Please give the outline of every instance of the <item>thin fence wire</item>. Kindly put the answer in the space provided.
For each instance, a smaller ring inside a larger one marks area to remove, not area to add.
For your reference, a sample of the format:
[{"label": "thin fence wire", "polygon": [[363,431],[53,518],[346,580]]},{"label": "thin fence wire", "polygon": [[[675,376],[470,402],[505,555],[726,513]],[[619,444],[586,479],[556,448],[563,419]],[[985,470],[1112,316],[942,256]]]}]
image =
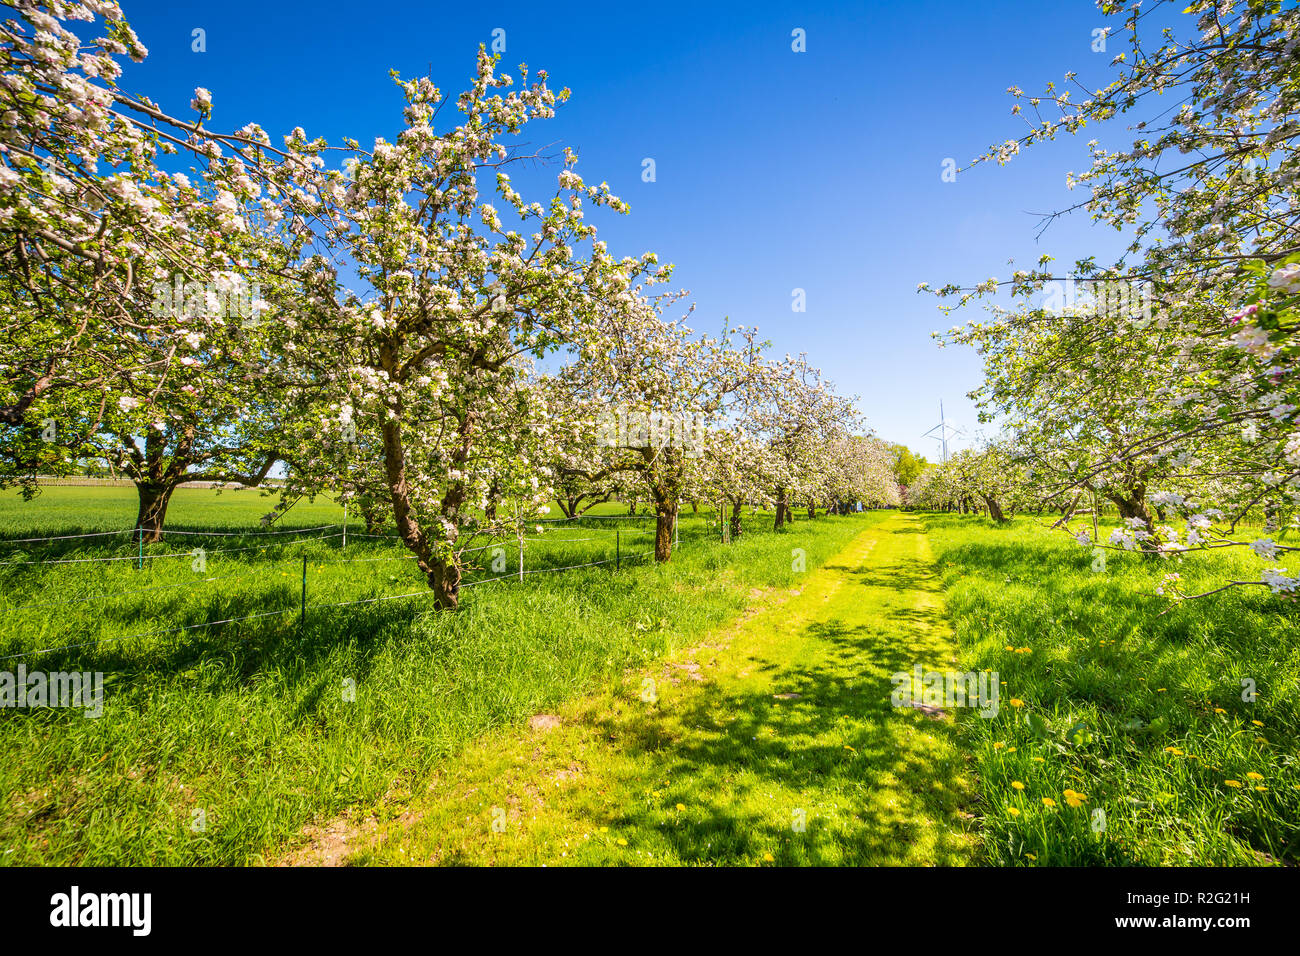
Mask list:
[{"label": "thin fence wire", "polygon": [[[282,609],[170,628],[155,629],[124,635],[111,636],[90,641],[39,649],[15,654],[0,656],[0,662],[136,639],[142,637],[170,634],[281,615],[295,611],[305,615],[307,611],[371,604],[417,597],[427,597],[435,592],[427,588],[420,591],[396,595],[386,595],[352,601],[311,604],[302,603]],[[490,578],[461,583],[461,590],[484,584],[508,580],[521,580],[523,576],[541,573],[554,573],[597,566],[654,555],[654,549],[602,560],[558,567],[526,569]],[[52,606],[69,603],[86,603],[101,595],[122,595],[151,591],[183,588],[192,590],[217,581],[238,580],[259,576],[261,571],[248,574],[206,579],[201,582],[183,585],[169,585],[118,592],[106,592],[80,599],[4,609],[9,611]],[[375,560],[403,560],[416,558],[416,555],[395,557],[388,559],[351,559],[340,563],[345,565]],[[545,536],[528,540],[551,540],[555,543],[578,542],[602,540],[598,538],[570,539],[549,539]],[[204,554],[237,553],[268,548],[242,548],[208,552]],[[90,559],[73,559],[68,561],[20,562],[30,564],[48,564],[73,563]],[[143,557],[194,557],[194,551],[174,554]],[[310,542],[340,536],[342,532],[306,539]],[[309,530],[320,530],[335,526],[330,525]],[[519,539],[504,539],[505,544]],[[134,561],[138,554],[125,558]],[[483,547],[501,547],[494,543]],[[635,517],[647,518],[655,516],[648,515]],[[120,560],[115,557],[101,560]],[[3,562],[0,566],[14,562]]]}]

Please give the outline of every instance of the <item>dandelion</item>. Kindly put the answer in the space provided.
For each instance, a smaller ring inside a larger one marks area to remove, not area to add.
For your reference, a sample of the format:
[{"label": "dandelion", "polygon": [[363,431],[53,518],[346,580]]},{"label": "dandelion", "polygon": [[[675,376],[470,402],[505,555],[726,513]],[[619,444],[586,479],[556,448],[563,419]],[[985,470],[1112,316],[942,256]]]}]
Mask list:
[{"label": "dandelion", "polygon": [[1003,742],[999,741],[993,744],[993,749],[998,750],[1002,749],[1007,745]]},{"label": "dandelion", "polygon": [[1009,702],[1012,707],[1016,708],[1020,708],[1024,706],[1024,701],[1017,698],[1012,698]]},{"label": "dandelion", "polygon": [[1021,791],[1025,789],[1025,784],[1020,781],[1012,781],[1011,785],[1015,790]]},{"label": "dandelion", "polygon": [[628,844],[626,838],[618,838],[617,841],[618,845],[623,846],[627,846]]},{"label": "dandelion", "polygon": [[1045,797],[1042,800],[1043,805],[1048,808],[1055,808],[1057,805],[1055,801],[1051,798]]},{"label": "dandelion", "polygon": [[1222,708],[1216,707],[1213,711],[1217,714],[1223,714],[1227,712]]},{"label": "dandelion", "polygon": [[764,853],[764,862],[774,862],[774,856],[770,853]]},{"label": "dandelion", "polygon": [[676,803],[676,810],[683,813],[686,809],[685,805],[681,803]]},{"label": "dandelion", "polygon": [[1253,780],[1263,780],[1264,778],[1261,774],[1251,771],[1246,774],[1247,778]]},{"label": "dandelion", "polygon": [[1263,792],[1267,791],[1268,787],[1261,785],[1256,785],[1254,789],[1259,792]]},{"label": "dandelion", "polygon": [[1025,856],[1032,861],[1037,861],[1037,857],[1035,854],[1026,852]]},{"label": "dandelion", "polygon": [[1014,817],[1018,817],[1021,812],[1019,808],[1012,806],[1007,807],[1007,811],[1010,815]]},{"label": "dandelion", "polygon": [[1045,758],[1039,756],[1035,756],[1030,759],[1035,762],[1041,763],[1045,762]]},{"label": "dandelion", "polygon": [[1260,727],[1264,726],[1263,722],[1256,720],[1251,720],[1251,724]]},{"label": "dandelion", "polygon": [[1228,786],[1234,788],[1239,788],[1243,785],[1239,781],[1232,779],[1228,779],[1223,782]]}]

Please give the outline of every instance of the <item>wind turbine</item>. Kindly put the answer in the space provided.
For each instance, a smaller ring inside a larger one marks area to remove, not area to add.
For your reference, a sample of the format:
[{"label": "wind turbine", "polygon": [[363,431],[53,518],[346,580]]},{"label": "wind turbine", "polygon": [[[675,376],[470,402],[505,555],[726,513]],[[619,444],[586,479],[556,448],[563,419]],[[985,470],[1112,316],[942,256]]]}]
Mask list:
[{"label": "wind turbine", "polygon": [[962,434],[961,430],[948,424],[944,413],[942,401],[940,401],[940,423],[924,433],[921,437],[933,437],[941,443],[941,461],[946,463],[948,456],[948,442],[950,438],[957,437]]}]

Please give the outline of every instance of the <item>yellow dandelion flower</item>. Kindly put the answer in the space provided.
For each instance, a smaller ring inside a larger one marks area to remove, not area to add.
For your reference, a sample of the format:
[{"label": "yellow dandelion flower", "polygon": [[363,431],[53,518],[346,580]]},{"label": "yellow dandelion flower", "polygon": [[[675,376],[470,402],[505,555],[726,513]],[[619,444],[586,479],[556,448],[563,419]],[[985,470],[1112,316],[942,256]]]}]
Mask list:
[{"label": "yellow dandelion flower", "polygon": [[1157,692],[1164,693],[1162,692],[1167,692],[1167,688],[1161,687],[1162,688],[1157,688]]},{"label": "yellow dandelion flower", "polygon": [[618,845],[623,846],[628,846],[626,838],[618,838],[617,841]]},{"label": "yellow dandelion flower", "polygon": [[1267,791],[1268,787],[1261,785],[1257,785],[1254,789],[1259,792],[1263,792]]},{"label": "yellow dandelion flower", "polygon": [[1003,742],[999,741],[994,743],[993,747],[996,751],[1003,748],[1007,745]]},{"label": "yellow dandelion flower", "polygon": [[1030,860],[1035,861],[1037,860],[1037,856],[1035,854],[1026,852],[1025,856]]},{"label": "yellow dandelion flower", "polygon": [[848,745],[844,745],[843,748],[844,749],[854,753],[856,753],[856,749]]},{"label": "yellow dandelion flower", "polygon": [[1031,757],[1032,761],[1041,763],[1046,761],[1044,757],[1038,756]]},{"label": "yellow dandelion flower", "polygon": [[1017,747],[1010,747],[1006,750],[1008,754],[1013,753],[1017,751]]},{"label": "yellow dandelion flower", "polygon": [[1005,648],[1006,651],[1013,651],[1016,649],[1012,646],[1008,644]]},{"label": "yellow dandelion flower", "polygon": [[1086,798],[1085,799],[1082,795],[1074,794],[1066,797],[1066,801],[1069,806],[1073,808],[1077,808],[1081,806]]},{"label": "yellow dandelion flower", "polygon": [[1256,726],[1263,727],[1264,725],[1262,721],[1256,720],[1251,720],[1251,724]]},{"label": "yellow dandelion flower", "polygon": [[1246,773],[1247,778],[1253,780],[1262,780],[1264,779],[1263,775],[1253,771]]},{"label": "yellow dandelion flower", "polygon": [[1226,710],[1222,708],[1217,707],[1213,709],[1216,714],[1222,714],[1226,713]]},{"label": "yellow dandelion flower", "polygon": [[1055,808],[1057,804],[1052,798],[1044,797],[1042,800],[1043,805],[1048,808]]},{"label": "yellow dandelion flower", "polygon": [[1019,808],[1012,806],[1007,807],[1007,812],[1012,816],[1019,816],[1021,812]]},{"label": "yellow dandelion flower", "polygon": [[1024,706],[1024,701],[1017,698],[1012,698],[1009,702],[1012,707],[1016,708],[1020,708]]},{"label": "yellow dandelion flower", "polygon": [[1239,781],[1232,779],[1228,779],[1223,782],[1228,786],[1235,788],[1239,788],[1243,785]]},{"label": "yellow dandelion flower", "polygon": [[774,862],[774,856],[770,853],[764,853],[764,862]]},{"label": "yellow dandelion flower", "polygon": [[685,805],[681,803],[677,803],[676,806],[677,811],[682,812],[686,810]]},{"label": "yellow dandelion flower", "polygon": [[1020,781],[1012,781],[1011,785],[1013,789],[1020,790],[1025,790],[1025,785]]}]

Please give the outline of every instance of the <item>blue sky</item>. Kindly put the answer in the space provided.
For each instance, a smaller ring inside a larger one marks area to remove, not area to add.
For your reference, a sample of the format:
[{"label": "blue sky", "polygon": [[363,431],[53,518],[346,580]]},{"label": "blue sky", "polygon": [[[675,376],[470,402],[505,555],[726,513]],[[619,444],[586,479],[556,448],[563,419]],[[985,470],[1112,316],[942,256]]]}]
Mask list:
[{"label": "blue sky", "polygon": [[[256,119],[275,137],[298,125],[335,143],[350,135],[364,144],[400,131],[401,96],[387,74],[430,75],[452,100],[472,75],[476,45],[505,30],[503,68],[512,73],[519,62],[549,71],[552,85],[573,90],[555,119],[527,128],[528,142],[574,146],[588,181],[605,181],[633,207],[630,216],[600,220],[602,236],[619,255],[653,250],[676,267],[674,286],[689,289],[697,308],[692,327],[714,331],[723,319],[758,326],[778,354],[806,352],[844,394],[855,394],[876,433],[935,457],[936,443],[920,435],[937,422],[940,399],[952,421],[974,432],[976,414],[964,394],[981,382],[980,360],[965,348],[937,349],[929,332],[953,325],[915,285],[1008,276],[1046,251],[1062,261],[1117,252],[1116,235],[1077,216],[1056,223],[1036,241],[1040,215],[1081,198],[1065,189],[1066,172],[1086,167],[1085,135],[1029,150],[1008,166],[983,165],[946,184],[940,177],[945,157],[963,165],[987,146],[1023,132],[1005,89],[1015,83],[1031,93],[1073,69],[1091,89],[1105,82],[1119,38],[1106,53],[1091,52],[1092,30],[1107,23],[1089,0],[913,0],[903,3],[586,4],[344,3],[188,3],[124,0],[122,9],[151,53],[143,64],[129,66],[121,84],[183,116],[195,86],[213,91],[213,128],[232,129]],[[513,175],[525,197],[544,199],[558,167]],[[806,290],[807,312],[791,311],[794,288]],[[793,29],[806,31],[806,53],[791,51]],[[642,182],[643,159],[655,160],[656,182]],[[205,30],[206,52],[191,50],[193,29]]]}]

